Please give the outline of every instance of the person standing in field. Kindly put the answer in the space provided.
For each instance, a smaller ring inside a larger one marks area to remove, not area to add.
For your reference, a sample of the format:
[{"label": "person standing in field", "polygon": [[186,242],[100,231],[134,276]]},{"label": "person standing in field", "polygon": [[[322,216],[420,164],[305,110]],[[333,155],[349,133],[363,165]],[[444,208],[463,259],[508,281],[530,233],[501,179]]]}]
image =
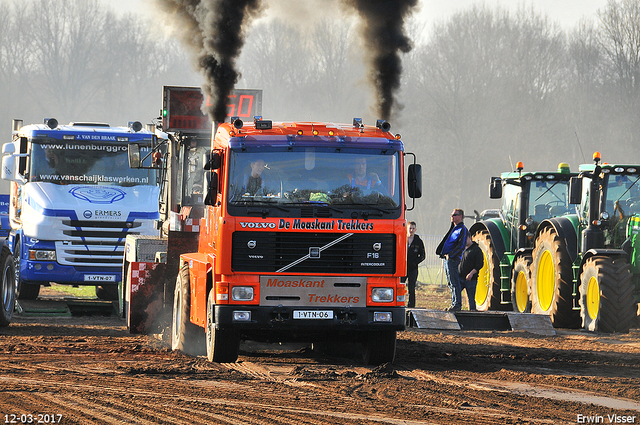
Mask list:
[{"label": "person standing in field", "polygon": [[417,234],[415,234],[417,226],[415,222],[411,221],[408,226],[407,251],[407,275],[401,279],[401,282],[407,282],[409,297],[407,307],[411,308],[415,307],[415,292],[418,273],[418,269],[419,263],[423,261],[426,256],[423,242]]},{"label": "person standing in field", "polygon": [[462,289],[465,289],[467,294],[470,311],[476,311],[475,296],[478,274],[484,263],[484,256],[482,251],[478,244],[471,239],[471,235],[468,233],[466,240],[465,249],[462,255],[461,261],[459,265],[459,276]]},{"label": "person standing in field", "polygon": [[462,289],[459,274],[459,266],[465,246],[465,243],[468,231],[463,222],[464,218],[464,213],[462,209],[456,208],[451,215],[451,224],[449,230],[443,238],[436,250],[437,255],[445,259],[444,266],[448,284],[451,292],[451,305],[445,310],[450,311],[458,311],[462,309],[461,296]]}]

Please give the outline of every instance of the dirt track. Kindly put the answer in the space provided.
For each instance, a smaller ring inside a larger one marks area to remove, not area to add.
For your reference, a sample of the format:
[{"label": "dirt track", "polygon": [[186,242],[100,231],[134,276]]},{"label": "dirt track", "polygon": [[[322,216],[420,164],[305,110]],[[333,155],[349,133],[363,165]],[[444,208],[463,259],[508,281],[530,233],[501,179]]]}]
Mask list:
[{"label": "dirt track", "polygon": [[54,418],[68,424],[163,423],[352,424],[379,423],[404,424],[528,424],[587,423],[588,416],[607,424],[614,415],[631,417],[631,423],[640,423],[640,330],[634,329],[630,334],[612,336],[560,330],[556,337],[543,337],[523,332],[406,331],[399,335],[397,363],[376,368],[365,367],[352,358],[319,358],[309,348],[254,347],[244,346],[237,364],[216,364],[170,351],[163,343],[151,337],[128,335],[122,318],[87,316],[66,318],[17,318],[9,328],[0,329],[0,407],[1,419],[23,423]]}]

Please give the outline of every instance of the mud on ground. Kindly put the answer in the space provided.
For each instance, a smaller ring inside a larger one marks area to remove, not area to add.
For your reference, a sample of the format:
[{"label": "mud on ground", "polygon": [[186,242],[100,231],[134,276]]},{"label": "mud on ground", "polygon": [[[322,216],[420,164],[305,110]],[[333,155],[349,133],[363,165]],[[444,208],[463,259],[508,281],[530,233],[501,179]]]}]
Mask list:
[{"label": "mud on ground", "polygon": [[117,317],[88,316],[63,318],[17,317],[11,327],[0,329],[0,420],[11,423],[114,424],[128,423],[139,424],[249,423],[254,424],[362,424],[379,423],[402,424],[535,424],[588,423],[588,417],[606,424],[624,417],[628,423],[640,423],[640,330],[622,335],[601,335],[559,329],[557,336],[541,336],[523,332],[478,332],[411,330],[399,333],[396,364],[366,368],[353,357],[319,357],[307,347],[243,345],[238,363],[219,364],[173,352],[155,337],[128,335],[124,321]]}]

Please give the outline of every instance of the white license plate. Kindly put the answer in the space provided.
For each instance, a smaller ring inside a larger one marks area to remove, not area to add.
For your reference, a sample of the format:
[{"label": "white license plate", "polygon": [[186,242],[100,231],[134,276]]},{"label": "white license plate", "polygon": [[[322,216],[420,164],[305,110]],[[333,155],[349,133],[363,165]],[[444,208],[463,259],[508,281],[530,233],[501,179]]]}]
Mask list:
[{"label": "white license plate", "polygon": [[321,310],[305,311],[293,310],[293,318],[296,319],[333,319],[333,311],[331,310],[325,311],[327,310]]},{"label": "white license plate", "polygon": [[85,275],[84,277],[84,281],[87,282],[115,282],[116,280],[116,276],[114,275]]}]

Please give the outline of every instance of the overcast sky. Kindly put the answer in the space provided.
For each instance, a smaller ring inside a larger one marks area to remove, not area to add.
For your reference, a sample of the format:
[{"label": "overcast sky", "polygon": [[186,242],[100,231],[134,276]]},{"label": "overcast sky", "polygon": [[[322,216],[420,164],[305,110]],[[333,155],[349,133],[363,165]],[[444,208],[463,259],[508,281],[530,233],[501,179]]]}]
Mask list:
[{"label": "overcast sky", "polygon": [[[499,4],[504,7],[513,8],[523,3],[528,6],[532,5],[536,11],[547,15],[551,20],[560,22],[564,29],[571,29],[582,17],[593,18],[597,10],[605,7],[607,0],[530,0],[526,1],[504,0],[420,0],[421,6],[420,15],[430,27],[434,22],[445,20],[458,11],[466,9],[474,4],[485,4],[491,6]],[[153,6],[153,0],[101,0],[118,11],[138,13],[147,13]],[[270,0],[276,3],[280,0]],[[283,0],[282,3],[287,3]]]}]

